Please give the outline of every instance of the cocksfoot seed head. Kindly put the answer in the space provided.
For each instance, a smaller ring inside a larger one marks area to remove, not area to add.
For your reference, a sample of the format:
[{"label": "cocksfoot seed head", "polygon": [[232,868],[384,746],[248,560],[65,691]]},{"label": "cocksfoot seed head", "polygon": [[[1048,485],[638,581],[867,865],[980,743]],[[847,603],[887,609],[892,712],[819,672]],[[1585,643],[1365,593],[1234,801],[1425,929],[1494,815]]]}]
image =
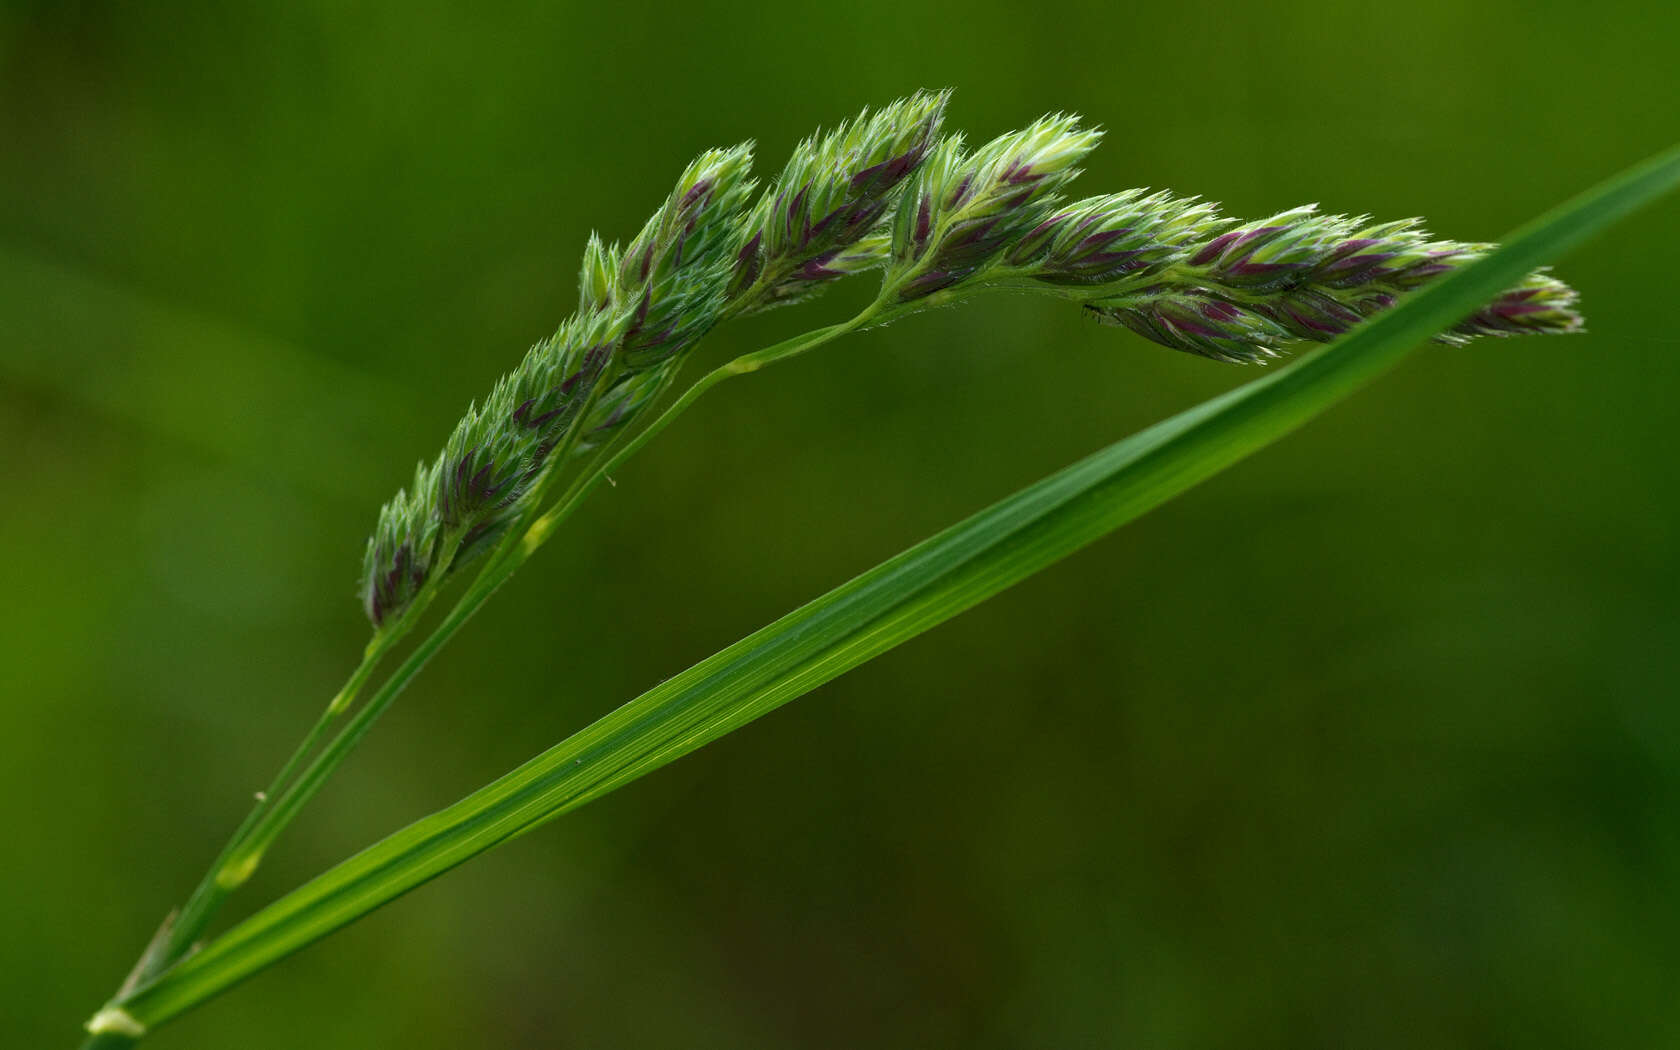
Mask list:
[{"label": "cocksfoot seed head", "polygon": [[[922,92],[801,142],[775,182],[752,204],[751,143],[706,152],[686,169],[665,202],[623,249],[591,236],[579,270],[579,310],[466,413],[440,454],[383,508],[365,555],[361,599],[376,628],[401,615],[428,586],[498,539],[527,511],[562,449],[592,450],[623,430],[670,385],[686,351],[720,320],[800,299],[853,272],[884,268],[881,294],[863,319],[881,320],[994,287],[1058,295],[1162,345],[1225,361],[1263,361],[1297,340],[1329,341],[1431,280],[1485,255],[1490,245],[1430,239],[1415,220],[1379,223],[1298,207],[1253,223],[1222,218],[1212,203],[1139,189],[1067,202],[1060,196],[1101,136],[1071,116],[1054,115],[968,151],[960,133],[940,138],[948,92]],[[1581,328],[1574,289],[1538,270],[1437,338],[1455,344],[1483,335],[1572,332]]]}]

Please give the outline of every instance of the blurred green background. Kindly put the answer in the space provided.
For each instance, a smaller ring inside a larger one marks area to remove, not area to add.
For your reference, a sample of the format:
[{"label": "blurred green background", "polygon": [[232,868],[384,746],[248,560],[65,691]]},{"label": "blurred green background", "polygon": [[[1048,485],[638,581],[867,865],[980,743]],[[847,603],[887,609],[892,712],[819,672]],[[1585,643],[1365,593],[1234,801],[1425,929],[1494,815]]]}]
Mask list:
[{"label": "blurred green background", "polygon": [[[1672,322],[1680,208],[1672,201],[1623,225],[1559,267],[1582,291],[1590,335],[1434,349],[1292,438],[1041,576],[717,745],[434,883],[163,1030],[163,1047],[1672,1047],[1680,1037],[1680,553],[1675,526],[1680,339]],[[698,149],[754,136],[769,171],[803,133],[924,85],[956,87],[950,123],[985,138],[1053,109],[1077,110],[1110,130],[1080,188],[1169,187],[1253,216],[1307,201],[1389,217],[1423,214],[1446,236],[1486,240],[1677,137],[1677,12],[1648,4],[1427,0],[1379,9],[1329,2],[925,6],[886,0],[791,6],[327,3],[10,3],[0,6],[0,731],[0,1043],[66,1047],[346,672],[366,636],[353,585],[374,511],[492,381],[572,309],[575,264],[589,230],[627,237]],[[276,851],[236,913],[481,784],[623,700],[946,524],[1112,440],[1256,374],[1162,350],[1049,301],[999,298],[911,319],[722,390],[655,445],[433,665]],[[865,287],[717,331],[699,353],[712,362],[847,314]]]}]

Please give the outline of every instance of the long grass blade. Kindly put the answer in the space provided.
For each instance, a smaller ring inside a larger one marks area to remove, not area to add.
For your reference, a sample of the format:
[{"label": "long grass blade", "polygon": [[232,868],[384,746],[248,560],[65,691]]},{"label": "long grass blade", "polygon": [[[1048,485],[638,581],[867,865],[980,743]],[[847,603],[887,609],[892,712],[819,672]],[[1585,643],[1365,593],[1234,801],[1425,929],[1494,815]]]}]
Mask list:
[{"label": "long grass blade", "polygon": [[1521,277],[1680,184],[1680,147],[1624,173],[1526,226],[1488,257],[1442,279],[1323,350],[1125,439],[1015,494],[862,575],[658,686],[461,801],[392,835],[269,906],[116,1004],[147,1027],[165,1021],[451,868],[714,740],[1020,581],[1284,435],[1393,366],[1410,351]]}]

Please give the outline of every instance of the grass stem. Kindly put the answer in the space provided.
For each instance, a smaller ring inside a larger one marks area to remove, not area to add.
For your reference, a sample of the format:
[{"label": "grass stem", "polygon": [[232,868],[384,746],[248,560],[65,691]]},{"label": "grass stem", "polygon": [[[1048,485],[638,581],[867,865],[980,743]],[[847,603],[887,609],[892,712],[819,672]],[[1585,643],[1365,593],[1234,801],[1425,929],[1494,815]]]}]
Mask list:
[{"label": "grass stem", "polygon": [[[174,921],[159,953],[148,952],[132,981],[141,984],[184,955],[202,933],[222,901],[254,872],[267,850],[410,681],[600,483],[717,383],[801,354],[864,325],[877,312],[873,306],[848,321],[804,334],[733,360],[702,377],[660,415],[611,454],[598,457],[598,466],[581,474],[557,505],[512,529],[453,608],[306,768],[297,773],[370,679],[382,658],[408,633],[437,593],[432,586],[397,620],[370,643],[361,664],[314,725],[230,841]],[[561,463],[578,437],[574,432],[554,460]],[[558,470],[539,483],[538,493],[553,486]],[[540,512],[541,500],[531,505]]]}]

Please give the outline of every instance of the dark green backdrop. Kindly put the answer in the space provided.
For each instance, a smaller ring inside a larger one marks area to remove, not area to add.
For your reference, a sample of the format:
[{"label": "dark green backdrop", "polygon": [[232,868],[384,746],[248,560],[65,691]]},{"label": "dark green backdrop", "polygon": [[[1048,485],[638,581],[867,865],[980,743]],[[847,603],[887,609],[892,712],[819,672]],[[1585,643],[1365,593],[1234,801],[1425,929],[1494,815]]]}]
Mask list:
[{"label": "dark green backdrop", "polygon": [[[1300,434],[1046,574],[710,749],[436,882],[161,1032],[157,1048],[400,1047],[1664,1047],[1680,1041],[1680,554],[1675,546],[1680,208],[1669,202],[1566,260],[1592,334],[1431,350]],[[351,664],[365,631],[352,591],[375,509],[491,382],[572,308],[574,266],[589,230],[628,236],[698,149],[755,136],[767,169],[807,130],[923,86],[955,86],[951,123],[983,138],[1061,108],[1110,129],[1080,187],[1169,186],[1250,216],[1313,200],[1484,240],[1677,137],[1676,16],[1644,1],[1556,2],[908,4],[898,0],[779,6],[303,3],[40,3],[0,5],[0,906],[0,1043],[66,1047]],[[265,866],[242,907],[283,891],[361,844],[459,796],[651,684],[955,519],[1111,440],[1256,374],[1161,350],[1047,301],[1001,298],[913,319],[723,390],[662,439],[518,579],[403,700]],[[700,355],[714,361],[845,313],[864,289],[718,331]]]}]

